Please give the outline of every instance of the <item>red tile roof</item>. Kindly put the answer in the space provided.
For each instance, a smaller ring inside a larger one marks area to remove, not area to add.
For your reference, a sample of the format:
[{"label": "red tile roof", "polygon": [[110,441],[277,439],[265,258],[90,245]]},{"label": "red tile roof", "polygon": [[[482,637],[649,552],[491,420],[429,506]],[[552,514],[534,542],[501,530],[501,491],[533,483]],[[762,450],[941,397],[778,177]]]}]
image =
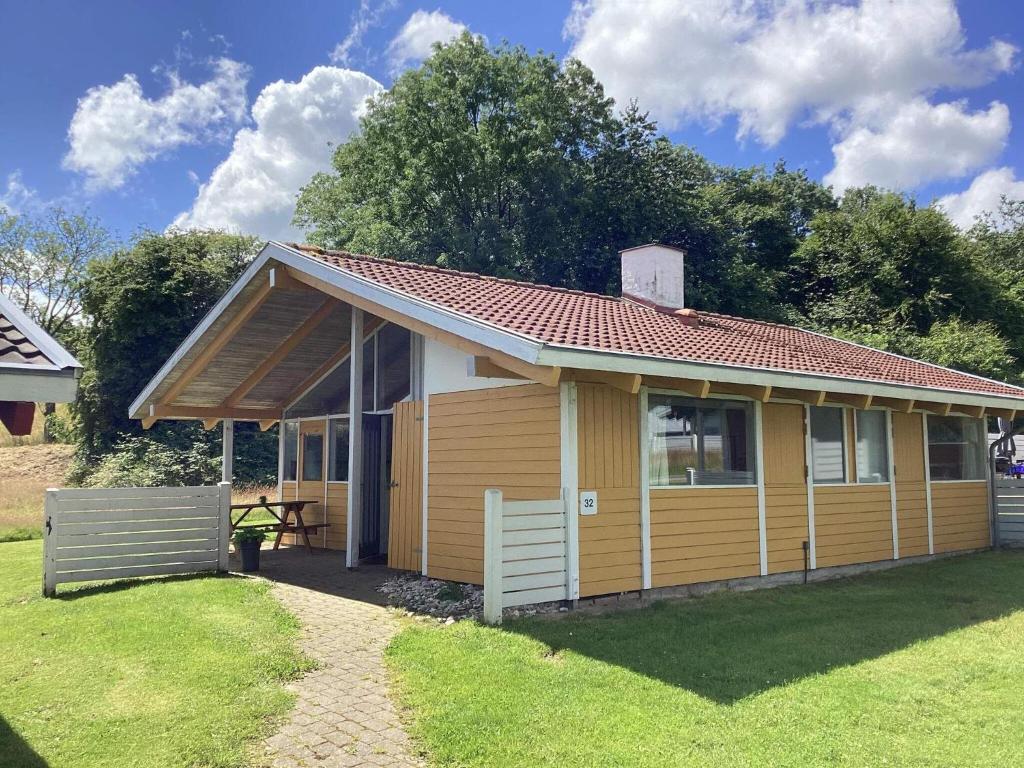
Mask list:
[{"label": "red tile roof", "polygon": [[336,251],[325,251],[309,246],[294,246],[308,256],[388,288],[497,327],[548,344],[632,354],[674,360],[772,370],[1024,398],[1023,389],[843,341],[790,326],[700,311],[698,324],[618,298]]}]

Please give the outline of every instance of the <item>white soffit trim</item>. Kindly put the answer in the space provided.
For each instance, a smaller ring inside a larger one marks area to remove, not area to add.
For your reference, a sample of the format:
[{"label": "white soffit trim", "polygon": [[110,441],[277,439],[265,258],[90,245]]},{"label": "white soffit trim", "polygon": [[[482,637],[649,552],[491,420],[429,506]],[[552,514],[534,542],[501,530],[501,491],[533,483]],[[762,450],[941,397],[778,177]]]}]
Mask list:
[{"label": "white soffit trim", "polygon": [[1018,409],[1024,404],[1024,396],[1017,398],[966,391],[934,388],[764,368],[750,368],[731,365],[667,359],[629,354],[620,352],[545,345],[536,361],[538,365],[644,374],[679,378],[702,379],[730,383],[738,383],[836,392],[959,404]]}]

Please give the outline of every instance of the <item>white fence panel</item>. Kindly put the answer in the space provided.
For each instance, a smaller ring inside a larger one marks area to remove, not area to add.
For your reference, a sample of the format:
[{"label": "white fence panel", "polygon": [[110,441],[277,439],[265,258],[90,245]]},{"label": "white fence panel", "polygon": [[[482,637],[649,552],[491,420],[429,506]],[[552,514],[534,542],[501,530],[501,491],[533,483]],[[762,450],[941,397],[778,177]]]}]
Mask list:
[{"label": "white fence panel", "polygon": [[568,599],[567,580],[567,554],[566,507],[564,499],[505,502],[500,490],[485,491],[485,514],[484,619],[489,623],[500,623],[503,608],[533,603]]},{"label": "white fence panel", "polygon": [[999,478],[995,481],[997,538],[999,544],[1011,546],[1024,546],[1024,479]]},{"label": "white fence panel", "polygon": [[46,493],[43,594],[51,597],[60,583],[227,570],[230,529],[230,483],[221,483],[217,486],[110,489],[49,489]]}]

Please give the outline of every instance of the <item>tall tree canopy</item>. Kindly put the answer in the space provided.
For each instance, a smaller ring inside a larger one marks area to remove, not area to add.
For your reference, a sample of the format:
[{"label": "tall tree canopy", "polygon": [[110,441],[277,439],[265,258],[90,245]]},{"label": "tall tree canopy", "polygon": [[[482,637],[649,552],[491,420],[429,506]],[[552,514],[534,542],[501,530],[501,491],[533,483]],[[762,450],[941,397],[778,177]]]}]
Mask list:
[{"label": "tall tree canopy", "polygon": [[[139,423],[128,418],[129,405],[161,366],[247,266],[259,249],[256,238],[208,232],[183,233],[142,235],[130,246],[89,264],[82,295],[85,316],[90,326],[79,351],[85,368],[75,409],[79,438],[79,458],[87,468],[122,444],[145,460],[148,444],[138,440],[144,434]],[[147,434],[149,440],[179,449],[182,460],[198,454],[213,457],[219,450],[218,434],[203,432],[194,422],[159,422]],[[239,440],[236,476],[259,480],[261,472],[275,469],[276,437],[254,434]],[[247,425],[242,432],[254,431]]]},{"label": "tall tree canopy", "polygon": [[602,292],[618,290],[618,250],[655,239],[688,249],[689,286],[707,307],[733,311],[754,306],[759,313],[776,313],[786,261],[814,214],[835,204],[828,190],[779,164],[773,171],[717,168],[695,152],[658,136],[656,125],[632,105],[619,115],[588,68],[572,59],[561,66],[553,56],[527,54],[524,49],[505,46],[490,50],[482,39],[466,34],[448,46],[439,46],[419,69],[408,71],[369,105],[358,135],[336,148],[333,173],[317,174],[300,194],[295,221],[320,245]]},{"label": "tall tree canopy", "polygon": [[56,206],[39,216],[12,214],[0,205],[0,291],[15,302],[47,332],[58,337],[66,337],[82,317],[81,292],[87,264],[92,260],[108,255],[115,246],[114,239],[98,220],[86,214],[72,214]]}]

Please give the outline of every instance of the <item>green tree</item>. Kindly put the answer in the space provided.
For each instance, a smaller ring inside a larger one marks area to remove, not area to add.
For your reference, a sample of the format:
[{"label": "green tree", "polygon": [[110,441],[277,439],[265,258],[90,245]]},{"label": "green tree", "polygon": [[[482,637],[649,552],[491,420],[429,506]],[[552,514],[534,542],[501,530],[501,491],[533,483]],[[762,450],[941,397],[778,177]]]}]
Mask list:
[{"label": "green tree", "polygon": [[86,214],[71,214],[56,206],[37,217],[13,214],[0,206],[0,291],[12,300],[50,334],[65,341],[82,315],[81,294],[83,276],[90,261],[108,255],[115,248],[115,241],[97,219]]},{"label": "green tree", "polygon": [[358,135],[338,147],[333,158],[334,174],[317,174],[299,196],[295,220],[317,244],[487,273],[558,282],[565,265],[572,262],[574,238],[580,231],[581,199],[586,191],[585,159],[596,152],[603,134],[616,129],[610,103],[588,69],[574,60],[562,66],[553,55],[528,55],[523,48],[502,46],[492,53],[483,40],[466,34],[450,45],[438,47],[419,69],[406,71],[389,90],[370,101]]},{"label": "green tree", "polygon": [[972,322],[989,318],[997,293],[962,248],[962,236],[942,212],[932,208],[920,208],[909,198],[869,187],[847,191],[837,210],[820,212],[810,223],[810,233],[796,249],[794,259],[796,269],[789,299],[812,326],[824,329],[862,327],[877,331],[926,335],[935,322],[956,316]]},{"label": "green tree", "polygon": [[[219,452],[219,432],[205,432],[195,423],[159,422],[146,435],[149,442],[126,441],[127,437],[143,435],[140,423],[128,418],[129,405],[157,371],[252,260],[260,245],[255,238],[212,232],[185,232],[168,234],[143,234],[129,247],[89,263],[82,292],[83,306],[90,329],[80,350],[85,369],[75,410],[79,433],[80,481],[101,459],[122,447],[129,455],[123,463],[148,454],[141,449],[152,442],[182,451],[182,457],[194,457],[197,445],[210,458]],[[276,468],[274,434],[259,434],[249,425],[239,425],[237,476],[249,479],[265,479]]]}]

